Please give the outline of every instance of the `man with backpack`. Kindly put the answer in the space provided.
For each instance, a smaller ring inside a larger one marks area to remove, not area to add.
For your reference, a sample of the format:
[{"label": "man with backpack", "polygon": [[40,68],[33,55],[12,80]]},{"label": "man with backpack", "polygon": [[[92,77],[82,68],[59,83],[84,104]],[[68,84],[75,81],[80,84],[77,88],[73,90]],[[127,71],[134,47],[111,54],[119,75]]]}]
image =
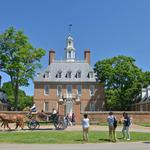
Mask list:
[{"label": "man with backpack", "polygon": [[130,134],[129,129],[131,122],[131,120],[129,116],[128,117],[128,113],[124,112],[123,115],[123,130],[122,128],[123,139],[131,140],[130,139]]},{"label": "man with backpack", "polygon": [[117,120],[115,116],[114,117],[113,112],[109,112],[109,117],[108,115],[107,119],[109,130],[109,140],[113,142],[116,142],[116,134],[115,130],[117,126]]}]

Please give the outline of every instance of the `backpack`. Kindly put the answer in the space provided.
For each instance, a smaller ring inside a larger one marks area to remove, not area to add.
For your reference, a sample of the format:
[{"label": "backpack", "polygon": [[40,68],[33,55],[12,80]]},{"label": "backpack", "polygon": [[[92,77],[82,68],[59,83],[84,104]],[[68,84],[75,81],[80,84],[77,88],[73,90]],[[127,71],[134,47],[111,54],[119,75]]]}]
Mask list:
[{"label": "backpack", "polygon": [[115,129],[117,126],[117,121],[115,116],[114,118],[114,122],[113,125]]}]

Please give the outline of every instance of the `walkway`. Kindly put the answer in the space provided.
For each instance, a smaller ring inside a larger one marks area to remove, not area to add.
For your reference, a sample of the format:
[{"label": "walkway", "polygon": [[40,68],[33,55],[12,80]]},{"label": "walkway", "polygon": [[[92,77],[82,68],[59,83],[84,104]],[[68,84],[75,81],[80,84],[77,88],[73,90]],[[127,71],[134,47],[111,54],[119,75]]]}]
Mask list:
[{"label": "walkway", "polygon": [[84,150],[82,149],[89,150],[120,150],[149,150],[150,148],[150,142],[144,143],[136,142],[138,143],[109,143],[93,144],[0,144],[0,148],[3,150],[17,150],[15,149],[24,150]]},{"label": "walkway", "polygon": [[[131,124],[130,131],[133,132],[146,132],[150,133],[150,127],[145,127],[133,124],[132,126]],[[91,125],[90,128],[91,131],[108,131],[108,127],[106,126],[95,125]],[[65,131],[82,131],[82,126],[80,125],[77,125],[73,126],[68,126],[66,130],[65,128]],[[47,124],[49,125],[41,125],[40,127],[41,131],[43,128],[46,132],[46,130],[51,130],[55,129],[53,125]],[[122,130],[122,126],[118,126],[116,130],[116,131],[120,131]],[[11,128],[11,129],[15,129],[15,124],[9,124]],[[26,127],[25,125],[24,129],[28,129],[27,125]],[[1,131],[4,129],[0,127],[0,131]]]},{"label": "walkway", "polygon": [[[130,129],[131,133],[132,131],[135,132],[149,132],[150,134],[150,127],[146,127],[137,125],[133,124],[135,125],[131,125]],[[91,125],[90,128],[90,130],[95,131],[108,131],[108,127],[106,126],[95,125]],[[75,125],[77,126],[70,126],[65,130],[69,131],[72,130],[70,131],[74,130],[72,131],[78,131],[82,130],[82,127],[79,125]],[[117,131],[121,131],[122,130],[122,126],[118,126],[116,130]]]}]

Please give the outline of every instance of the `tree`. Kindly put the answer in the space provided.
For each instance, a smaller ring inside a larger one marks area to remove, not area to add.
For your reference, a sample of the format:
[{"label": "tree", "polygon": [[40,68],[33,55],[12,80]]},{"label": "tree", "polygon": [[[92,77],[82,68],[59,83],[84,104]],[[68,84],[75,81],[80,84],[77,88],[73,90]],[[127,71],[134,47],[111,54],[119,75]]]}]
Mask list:
[{"label": "tree", "polygon": [[[31,107],[33,104],[33,96],[27,96],[24,91],[19,89],[18,92],[18,100],[19,98],[18,105],[18,110],[22,110],[27,107]],[[11,107],[12,111],[13,109],[14,108],[15,108],[14,98],[13,93],[12,86],[11,82],[5,82],[2,87],[1,90],[5,91],[7,95],[8,99],[8,102]]]},{"label": "tree", "polygon": [[107,110],[130,110],[130,108],[134,98],[138,95],[141,91],[142,86],[144,83],[145,76],[141,69],[138,68],[135,64],[135,59],[131,58],[133,57],[122,56],[123,55],[115,57],[109,59],[105,59],[101,61],[98,61],[95,65],[95,71],[100,82],[104,83],[106,99],[106,106]]},{"label": "tree", "polygon": [[28,83],[29,79],[33,79],[33,77],[35,74],[35,69],[39,67],[40,67],[39,61],[42,56],[45,55],[45,51],[41,48],[34,48],[29,41],[27,36],[21,31],[20,30],[16,31],[13,27],[9,27],[3,34],[0,34],[0,58],[1,62],[0,67],[1,65],[1,71],[2,71],[9,75],[10,77],[13,90],[13,94],[15,102],[15,110],[17,110],[18,104],[18,90],[20,86],[26,86],[30,83]]},{"label": "tree", "polygon": [[146,71],[145,73],[144,71],[144,80],[143,87],[148,87],[146,86],[150,85],[150,71]]}]

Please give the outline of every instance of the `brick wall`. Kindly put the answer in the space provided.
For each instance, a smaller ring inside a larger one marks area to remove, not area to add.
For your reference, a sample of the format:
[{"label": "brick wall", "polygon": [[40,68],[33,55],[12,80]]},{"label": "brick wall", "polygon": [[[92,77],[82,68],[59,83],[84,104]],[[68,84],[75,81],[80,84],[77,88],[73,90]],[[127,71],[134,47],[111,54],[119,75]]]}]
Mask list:
[{"label": "brick wall", "polygon": [[[104,111],[106,112],[81,112],[80,120],[76,120],[79,122],[77,123],[81,123],[81,119],[82,119],[84,113],[87,113],[90,119],[90,122],[93,123],[106,123],[107,121],[107,117],[109,113],[110,112]],[[132,117],[133,121],[133,123],[150,123],[150,113],[149,111],[143,112],[135,111],[137,112],[132,111],[131,112],[127,112],[130,117]],[[122,116],[123,112],[119,112],[121,111],[117,112],[113,112],[115,116],[116,116],[119,121],[121,117],[122,119]]]},{"label": "brick wall", "polygon": [[[77,115],[77,123],[80,124],[83,117],[83,114],[86,113],[87,113],[91,123],[106,123],[108,114],[110,112],[104,111],[106,112],[81,112],[81,114],[79,114],[79,112],[75,115]],[[133,112],[128,112],[129,116],[132,117],[133,121],[133,123],[149,123],[150,125],[150,112],[139,112],[137,111],[135,112],[131,111]],[[26,117],[26,114],[29,112],[17,111],[0,111],[0,113],[11,114],[24,114]],[[122,116],[123,112],[114,112],[114,114],[117,118],[119,120]],[[79,105],[74,106],[77,108],[74,108],[78,110]],[[25,116],[25,120],[27,119]]]}]

